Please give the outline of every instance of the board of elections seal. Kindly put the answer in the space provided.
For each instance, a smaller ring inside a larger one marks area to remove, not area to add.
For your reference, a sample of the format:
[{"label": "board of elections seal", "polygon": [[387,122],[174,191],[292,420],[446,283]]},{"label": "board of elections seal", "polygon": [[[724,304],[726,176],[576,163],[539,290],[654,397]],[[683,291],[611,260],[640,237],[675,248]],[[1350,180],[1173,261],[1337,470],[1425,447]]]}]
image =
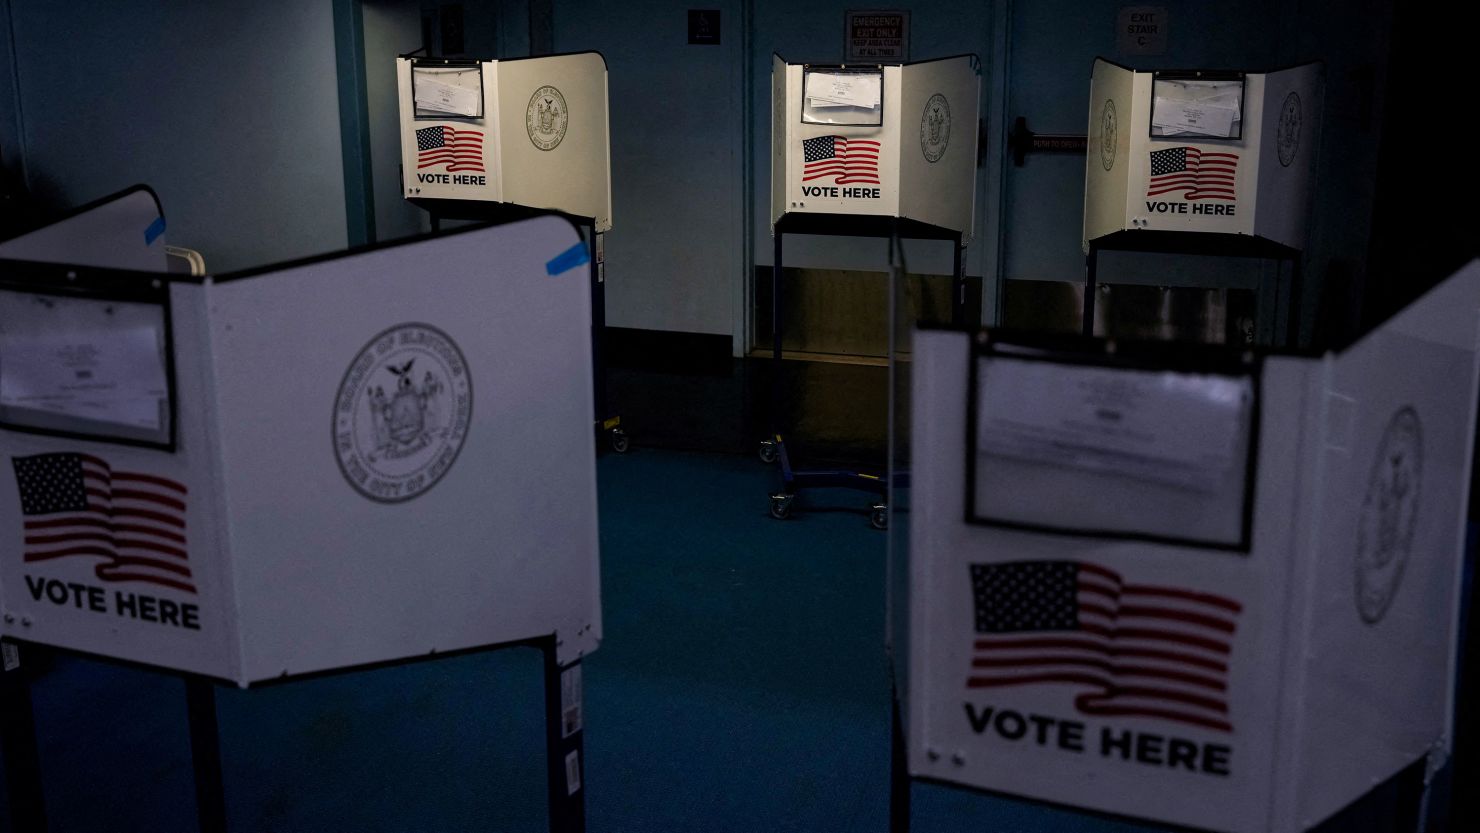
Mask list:
[{"label": "board of elections seal", "polygon": [[1422,430],[1418,415],[1412,407],[1403,407],[1391,418],[1379,442],[1359,520],[1356,560],[1356,603],[1361,620],[1374,625],[1384,617],[1399,587],[1416,532],[1423,461]]},{"label": "board of elections seal", "polygon": [[1298,149],[1302,122],[1301,100],[1297,93],[1292,91],[1287,96],[1282,106],[1277,126],[1277,145],[1278,157],[1282,166],[1287,167],[1291,165]]},{"label": "board of elections seal", "polygon": [[536,90],[529,102],[526,113],[526,127],[531,142],[539,149],[545,151],[552,150],[560,144],[566,134],[569,116],[566,101],[558,88],[546,85]]},{"label": "board of elections seal", "polygon": [[1102,109],[1100,151],[1103,168],[1108,171],[1113,168],[1116,157],[1118,137],[1118,127],[1115,108],[1113,100],[1107,99]]},{"label": "board of elections seal", "polygon": [[951,120],[949,104],[944,95],[937,93],[928,100],[923,111],[920,132],[921,149],[925,159],[932,164],[939,161],[945,153],[949,143]]},{"label": "board of elections seal", "polygon": [[368,499],[388,504],[411,500],[432,488],[453,465],[466,439],[472,413],[472,391],[469,370],[461,351],[448,335],[427,324],[407,323],[385,330],[370,341],[353,359],[341,382],[334,404],[333,443],[339,466],[348,483]]}]

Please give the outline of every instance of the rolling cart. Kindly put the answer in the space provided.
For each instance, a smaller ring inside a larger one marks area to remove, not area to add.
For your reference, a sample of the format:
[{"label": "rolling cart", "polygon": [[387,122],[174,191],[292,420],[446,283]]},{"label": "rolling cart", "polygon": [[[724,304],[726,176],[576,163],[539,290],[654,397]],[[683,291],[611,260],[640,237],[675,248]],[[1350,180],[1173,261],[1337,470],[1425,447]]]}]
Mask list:
[{"label": "rolling cart", "polygon": [[[887,238],[890,242],[890,286],[904,278],[902,239],[946,240],[953,245],[952,321],[964,326],[966,286],[963,271],[964,242],[962,232],[927,225],[909,219],[844,215],[790,214],[780,219],[773,228],[775,266],[772,272],[772,327],[771,435],[760,443],[759,455],[762,462],[779,464],[782,488],[770,496],[770,515],[778,520],[790,517],[798,494],[805,489],[844,488],[866,492],[878,498],[869,507],[870,524],[877,529],[887,529],[888,520],[889,474],[852,469],[798,469],[793,466],[784,437],[782,411],[781,378],[783,357],[782,334],[784,239],[787,234],[832,235]],[[895,479],[908,476],[903,472],[894,474]]]}]

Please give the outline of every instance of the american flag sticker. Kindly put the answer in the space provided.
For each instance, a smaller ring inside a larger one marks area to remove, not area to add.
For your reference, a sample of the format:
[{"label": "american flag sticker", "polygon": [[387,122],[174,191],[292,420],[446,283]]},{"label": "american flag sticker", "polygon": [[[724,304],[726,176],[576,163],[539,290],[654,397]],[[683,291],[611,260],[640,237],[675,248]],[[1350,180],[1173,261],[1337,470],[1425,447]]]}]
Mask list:
[{"label": "american flag sticker", "polygon": [[801,181],[830,180],[837,184],[880,184],[879,173],[880,142],[875,140],[852,139],[834,135],[817,137],[803,140],[804,167]]},{"label": "american flag sticker", "polygon": [[1118,573],[1097,565],[1074,561],[1027,561],[971,565],[976,634],[967,683],[969,689],[1033,686],[1068,685],[1078,690],[1073,704],[1080,713],[1099,716],[1130,716],[1164,720],[1224,732],[1233,732],[1228,709],[1229,656],[1242,605],[1226,597],[1183,588],[1126,583]]},{"label": "american flag sticker", "polygon": [[430,167],[445,166],[445,170],[451,172],[468,171],[483,172],[483,132],[475,130],[454,128],[445,124],[416,130],[418,152],[417,167],[421,169]]},{"label": "american flag sticker", "polygon": [[1215,199],[1232,201],[1236,199],[1235,185],[1238,155],[1234,153],[1205,151],[1189,146],[1184,146],[1150,152],[1150,174],[1147,197],[1179,192],[1188,200]]},{"label": "american flag sticker", "polygon": [[150,474],[117,470],[101,458],[78,453],[54,453],[12,458],[20,500],[24,532],[23,561],[30,563],[70,559],[97,559],[93,573],[104,582],[140,582],[196,593],[187,554],[186,515],[188,489],[180,482]]}]

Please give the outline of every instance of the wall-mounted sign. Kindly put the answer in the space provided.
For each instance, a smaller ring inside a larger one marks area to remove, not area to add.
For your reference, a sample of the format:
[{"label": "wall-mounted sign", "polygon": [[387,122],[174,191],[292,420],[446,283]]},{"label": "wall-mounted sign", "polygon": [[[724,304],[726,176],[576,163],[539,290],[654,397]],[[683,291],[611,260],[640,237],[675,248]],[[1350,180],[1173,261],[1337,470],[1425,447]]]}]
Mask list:
[{"label": "wall-mounted sign", "polygon": [[907,62],[909,58],[909,12],[896,10],[856,10],[845,12],[845,61],[849,63]]},{"label": "wall-mounted sign", "polygon": [[719,45],[721,41],[721,10],[701,10],[689,9],[688,14],[688,44],[709,45]]},{"label": "wall-mounted sign", "polygon": [[1168,15],[1165,7],[1154,7],[1138,6],[1120,8],[1117,20],[1117,47],[1120,54],[1141,55],[1160,55],[1166,53],[1168,41]]}]

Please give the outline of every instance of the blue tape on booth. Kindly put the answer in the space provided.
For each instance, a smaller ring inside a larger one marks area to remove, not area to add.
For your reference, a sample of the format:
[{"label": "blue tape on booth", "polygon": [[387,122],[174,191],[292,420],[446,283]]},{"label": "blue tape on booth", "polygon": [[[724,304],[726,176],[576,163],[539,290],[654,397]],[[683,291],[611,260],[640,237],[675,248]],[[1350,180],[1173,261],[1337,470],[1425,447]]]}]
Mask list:
[{"label": "blue tape on booth", "polygon": [[151,245],[165,230],[166,226],[165,219],[161,216],[156,219],[144,232],[146,245]]},{"label": "blue tape on booth", "polygon": [[554,276],[589,262],[590,256],[586,244],[582,242],[576,244],[545,264],[549,276]]}]

